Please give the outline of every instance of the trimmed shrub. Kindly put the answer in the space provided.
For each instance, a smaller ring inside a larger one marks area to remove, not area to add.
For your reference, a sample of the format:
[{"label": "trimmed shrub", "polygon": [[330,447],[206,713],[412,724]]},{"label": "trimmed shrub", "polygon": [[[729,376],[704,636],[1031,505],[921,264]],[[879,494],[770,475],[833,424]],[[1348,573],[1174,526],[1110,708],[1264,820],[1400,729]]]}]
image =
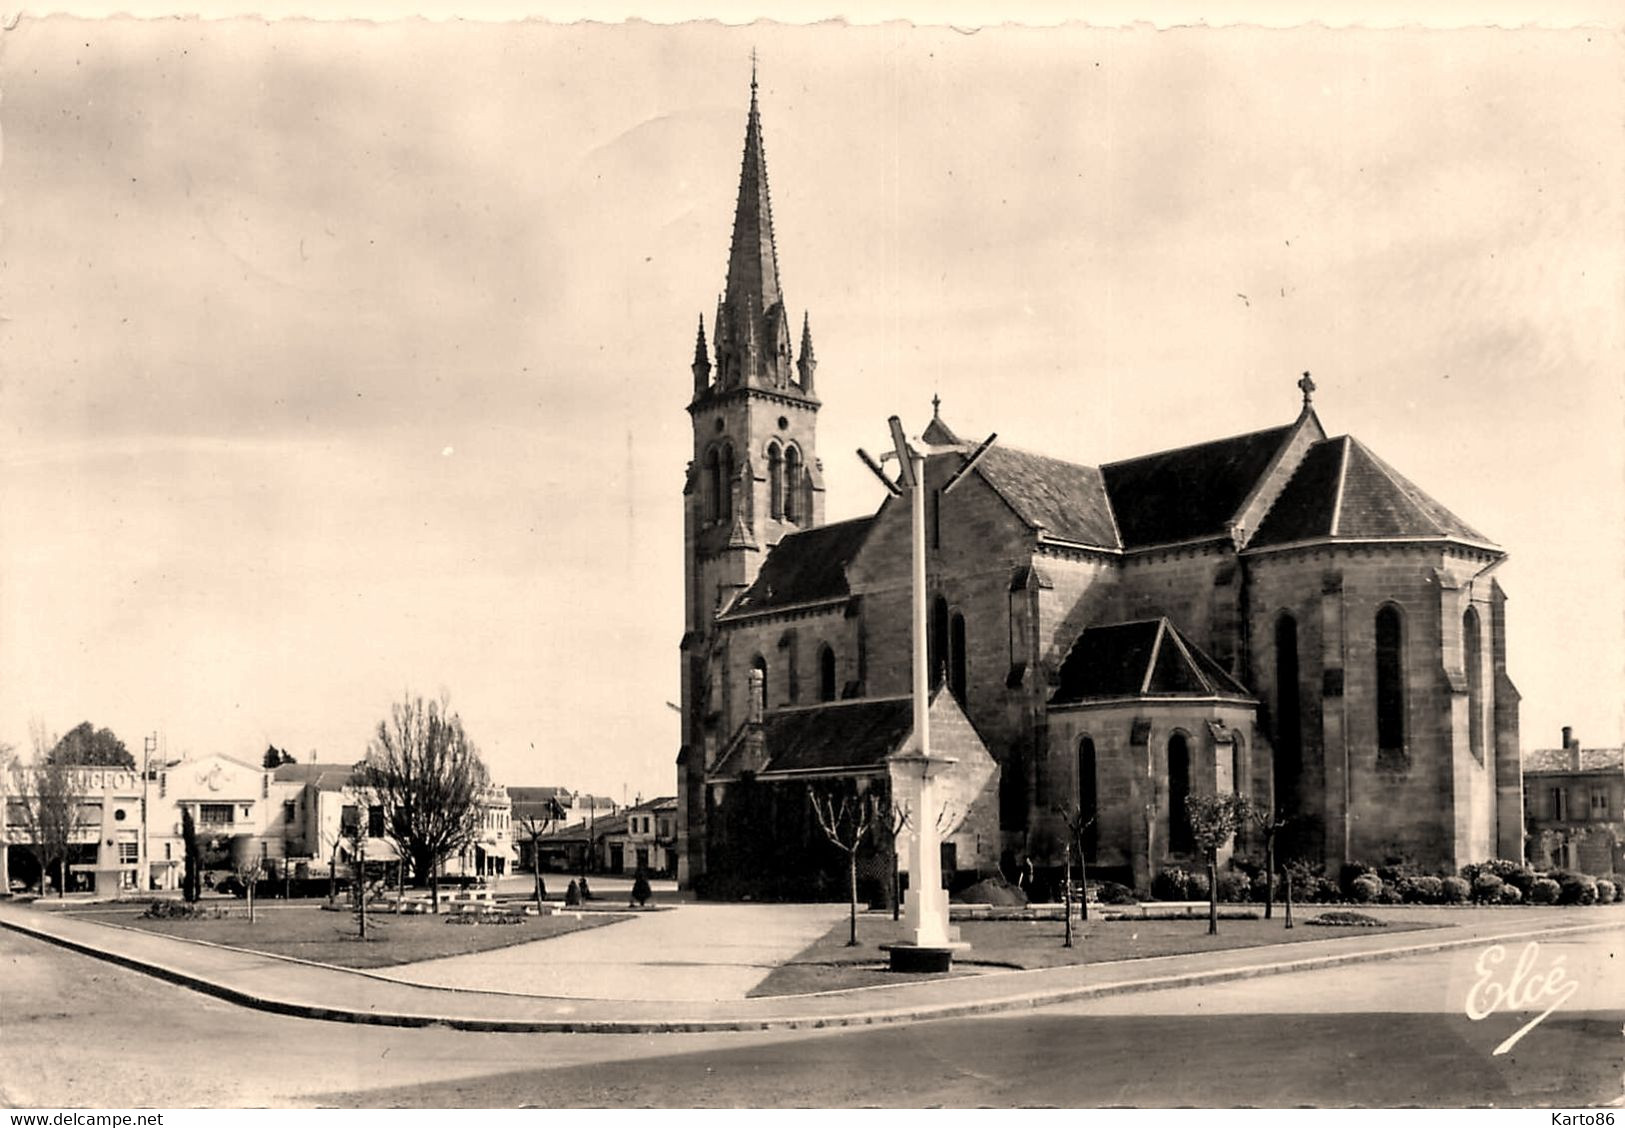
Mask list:
[{"label": "trimmed shrub", "polygon": [[1596,883],[1598,904],[1612,904],[1617,894],[1617,888],[1613,881],[1599,878]]},{"label": "trimmed shrub", "polygon": [[1359,875],[1352,879],[1349,892],[1353,900],[1359,903],[1371,903],[1377,900],[1383,890],[1383,881],[1373,872]]},{"label": "trimmed shrub", "polygon": [[[1250,885],[1251,899],[1256,902],[1262,902],[1266,900],[1266,893],[1270,884],[1269,878],[1261,871],[1252,877]],[[1284,889],[1282,879],[1277,875],[1274,881],[1274,899],[1278,902],[1284,898]]]},{"label": "trimmed shrub", "polygon": [[1161,871],[1152,879],[1151,894],[1154,899],[1165,901],[1180,901],[1188,899],[1187,894],[1189,874],[1181,867],[1174,866]]},{"label": "trimmed shrub", "polygon": [[1403,898],[1396,889],[1385,884],[1381,892],[1378,897],[1378,903],[1383,904],[1399,904],[1403,902]]},{"label": "trimmed shrub", "polygon": [[999,877],[991,877],[977,883],[955,895],[952,900],[960,903],[971,904],[984,904],[1004,907],[1025,906],[1028,902],[1027,896],[1019,887],[1011,885]]},{"label": "trimmed shrub", "polygon": [[1185,885],[1185,899],[1192,901],[1204,901],[1209,899],[1210,887],[1207,874],[1198,872],[1192,872],[1187,875]]},{"label": "trimmed shrub", "polygon": [[1620,902],[1625,899],[1625,883],[1616,883],[1615,895],[1614,899],[1616,903]]},{"label": "trimmed shrub", "polygon": [[1471,885],[1472,893],[1472,899],[1476,902],[1487,904],[1493,904],[1499,902],[1502,889],[1507,887],[1500,877],[1488,872],[1480,872],[1472,881]]},{"label": "trimmed shrub", "polygon": [[1467,902],[1471,894],[1471,887],[1467,881],[1459,877],[1449,876],[1441,880],[1444,902],[1450,904],[1462,904]]},{"label": "trimmed shrub", "polygon": [[1502,904],[1519,904],[1524,900],[1523,895],[1517,886],[1509,883],[1504,883],[1499,892],[1499,899]]},{"label": "trimmed shrub", "polygon": [[1218,891],[1220,901],[1231,903],[1243,903],[1249,901],[1252,889],[1252,882],[1245,872],[1233,871],[1220,876]]},{"label": "trimmed shrub", "polygon": [[1548,905],[1557,903],[1561,890],[1559,883],[1549,878],[1537,878],[1532,885],[1529,898],[1531,903]]},{"label": "trimmed shrub", "polygon": [[1393,883],[1392,887],[1404,903],[1430,903],[1429,896],[1438,896],[1437,888],[1431,889],[1423,882],[1430,881],[1436,886],[1438,879],[1429,879],[1413,876],[1405,876]]},{"label": "trimmed shrub", "polygon": [[1115,882],[1106,881],[1101,883],[1099,887],[1098,898],[1102,904],[1114,904],[1118,905],[1137,904],[1137,899],[1132,890],[1126,886]]},{"label": "trimmed shrub", "polygon": [[1354,889],[1354,882],[1362,876],[1375,874],[1375,867],[1367,863],[1359,861],[1344,862],[1340,867],[1337,880],[1337,890],[1344,897],[1350,899],[1359,899]]},{"label": "trimmed shrub", "polygon": [[1482,862],[1474,863],[1462,867],[1460,875],[1470,883],[1476,882],[1477,878],[1486,874],[1493,875],[1504,883],[1516,886],[1526,898],[1536,877],[1534,870],[1522,863],[1505,859],[1493,859]]},{"label": "trimmed shrub", "polygon": [[1587,905],[1595,903],[1598,899],[1598,886],[1595,878],[1585,874],[1573,873],[1565,873],[1559,878],[1560,892],[1558,903],[1563,904]]}]

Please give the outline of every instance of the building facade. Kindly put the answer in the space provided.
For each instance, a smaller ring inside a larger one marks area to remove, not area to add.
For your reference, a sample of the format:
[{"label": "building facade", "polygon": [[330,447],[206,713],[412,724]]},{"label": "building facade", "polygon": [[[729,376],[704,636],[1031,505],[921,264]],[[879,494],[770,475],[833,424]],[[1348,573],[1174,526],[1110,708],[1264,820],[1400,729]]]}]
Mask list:
[{"label": "building facade", "polygon": [[1530,750],[1523,759],[1528,860],[1534,866],[1562,868],[1610,878],[1625,872],[1625,748],[1584,748],[1568,726],[1562,730],[1563,747]]},{"label": "building facade", "polygon": [[[1506,672],[1506,599],[1493,575],[1505,553],[1350,436],[1330,436],[1318,417],[1307,372],[1295,416],[1280,426],[1097,467],[959,437],[935,408],[921,433],[938,450],[925,462],[930,681],[964,719],[953,790],[963,805],[943,828],[960,875],[986,874],[1014,859],[1054,860],[1066,814],[1081,807],[1095,817],[1089,848],[1100,865],[1143,888],[1160,868],[1195,863],[1183,802],[1190,793],[1235,791],[1288,817],[1293,851],[1326,862],[1398,859],[1437,871],[1521,851],[1523,798],[1518,745],[1518,695]],[[804,793],[818,777],[859,789],[881,784],[911,735],[895,706],[910,693],[910,526],[907,499],[889,495],[873,516],[826,525],[817,433],[821,384],[806,312],[796,335],[779,276],[756,85],[753,79],[726,282],[708,342],[703,314],[691,364],[693,449],[684,484],[685,631],[681,641],[682,745],[678,758],[677,869],[684,885],[741,888],[737,879],[786,857],[787,838],[811,850]]]}]

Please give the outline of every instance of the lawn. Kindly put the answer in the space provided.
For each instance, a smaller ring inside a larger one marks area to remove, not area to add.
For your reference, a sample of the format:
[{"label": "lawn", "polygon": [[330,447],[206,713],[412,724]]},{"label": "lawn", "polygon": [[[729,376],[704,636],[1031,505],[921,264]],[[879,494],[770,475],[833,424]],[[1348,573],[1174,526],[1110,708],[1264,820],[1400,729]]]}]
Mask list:
[{"label": "lawn", "polygon": [[[1299,911],[1294,930],[1285,931],[1282,920],[1220,920],[1218,935],[1208,935],[1206,915],[1176,920],[1073,921],[1074,948],[1063,948],[1064,923],[1060,921],[965,921],[955,925],[972,948],[956,958],[956,969],[980,967],[1027,969],[1108,962],[1371,934],[1375,929],[1356,926],[1308,926],[1304,922],[1316,913]],[[878,945],[903,938],[903,927],[886,916],[869,915],[858,918],[859,947],[846,947],[849,925],[844,919],[790,961],[775,970],[750,993],[755,996],[787,995],[904,982],[926,976],[900,975],[887,970],[887,956]],[[1440,927],[1436,922],[1390,921],[1383,933]]]},{"label": "lawn", "polygon": [[356,918],[348,911],[325,911],[313,904],[259,904],[252,925],[241,902],[226,903],[224,919],[148,919],[135,909],[104,909],[74,914],[82,919],[146,929],[156,933],[350,968],[379,968],[496,949],[549,938],[626,919],[626,914],[596,912],[524,918],[520,924],[451,924],[448,916],[369,913],[367,941],[358,938]]}]

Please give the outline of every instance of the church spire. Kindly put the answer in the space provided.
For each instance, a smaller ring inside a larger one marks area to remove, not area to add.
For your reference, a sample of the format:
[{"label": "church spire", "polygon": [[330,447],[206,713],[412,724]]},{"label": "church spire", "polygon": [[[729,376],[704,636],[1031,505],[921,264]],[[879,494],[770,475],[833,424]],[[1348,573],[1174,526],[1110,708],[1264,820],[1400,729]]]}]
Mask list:
[{"label": "church spire", "polygon": [[694,377],[694,391],[696,396],[702,395],[709,386],[711,367],[708,352],[702,313],[699,317],[694,359],[692,363],[692,369]]},{"label": "church spire", "polygon": [[817,364],[810,329],[809,316],[805,310],[799,357],[797,364],[802,393],[810,397],[814,395],[814,377]]},{"label": "church spire", "polygon": [[[782,387],[788,383],[789,326],[783,312],[754,61],[750,103],[721,317],[716,329],[719,351],[720,380],[730,385],[760,383]],[[741,347],[754,335],[758,345],[754,357]],[[725,348],[732,356],[720,355]]]}]

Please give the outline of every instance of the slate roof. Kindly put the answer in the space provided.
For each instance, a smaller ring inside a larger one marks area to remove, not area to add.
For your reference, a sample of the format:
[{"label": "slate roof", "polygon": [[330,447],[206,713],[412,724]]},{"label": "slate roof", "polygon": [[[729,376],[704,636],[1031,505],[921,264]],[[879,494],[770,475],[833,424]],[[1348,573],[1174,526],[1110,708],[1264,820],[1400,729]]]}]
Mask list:
[{"label": "slate roof", "polygon": [[1291,433],[1295,424],[1274,428],[1108,464],[1100,468],[1124,548],[1132,548],[1190,540],[1223,533]]},{"label": "slate roof", "polygon": [[274,770],[273,777],[277,782],[294,782],[314,786],[320,791],[336,792],[352,785],[356,772],[354,765],[314,764],[295,764],[281,765]]},{"label": "slate roof", "polygon": [[846,769],[878,766],[903,743],[913,729],[912,699],[903,697],[882,699],[858,699],[802,709],[788,709],[767,714],[762,721],[767,755],[766,772]]},{"label": "slate roof", "polygon": [[993,444],[976,465],[976,470],[1027,524],[1053,537],[1084,545],[1115,549],[1121,545],[1101,469]]},{"label": "slate roof", "polygon": [[555,800],[568,806],[574,793],[568,788],[559,786],[510,786],[506,788],[513,804],[544,802],[551,799]]},{"label": "slate roof", "polygon": [[1562,773],[1619,772],[1625,769],[1625,749],[1615,748],[1582,748],[1577,751],[1563,748],[1554,748],[1526,750],[1523,755],[1523,771],[1526,776],[1533,773]]},{"label": "slate roof", "polygon": [[1069,704],[1095,699],[1134,697],[1231,697],[1252,700],[1252,695],[1216,662],[1187,639],[1165,618],[1089,627],[1080,634],[1060,668],[1058,686],[1050,704]]},{"label": "slate roof", "polygon": [[865,517],[822,526],[786,535],[770,552],[751,587],[735,600],[724,618],[826,599],[839,598],[849,594],[845,570],[861,546],[875,518]]},{"label": "slate roof", "polygon": [[1492,543],[1350,436],[1326,439],[1313,445],[1260,526],[1248,547],[1265,547],[1319,538],[1386,539],[1449,537],[1479,544]]}]

